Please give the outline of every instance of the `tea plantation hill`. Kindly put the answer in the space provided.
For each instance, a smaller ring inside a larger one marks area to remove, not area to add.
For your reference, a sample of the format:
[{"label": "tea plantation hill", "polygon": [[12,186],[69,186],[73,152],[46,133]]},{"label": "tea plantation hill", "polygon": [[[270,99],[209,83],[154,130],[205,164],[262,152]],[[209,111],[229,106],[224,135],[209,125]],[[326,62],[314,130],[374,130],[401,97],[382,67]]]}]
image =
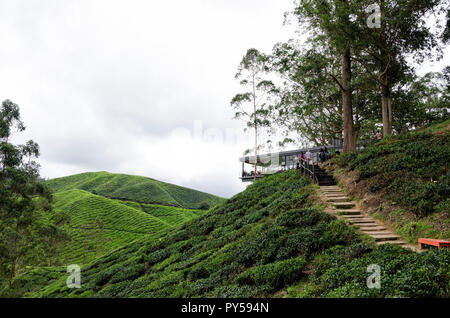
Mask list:
[{"label": "tea plantation hill", "polygon": [[[187,222],[163,236],[145,237],[120,248],[82,267],[82,285],[80,289],[68,289],[66,285],[67,274],[64,268],[40,268],[27,272],[14,281],[15,293],[20,296],[33,297],[257,297],[261,296],[292,297],[450,297],[450,254],[447,249],[435,250],[422,254],[388,244],[377,246],[341,221],[324,212],[316,194],[316,187],[296,171],[289,171],[258,180],[244,191],[199,217]],[[367,266],[374,263],[381,267],[381,289],[369,289],[366,284]]]},{"label": "tea plantation hill", "polygon": [[211,207],[223,202],[223,199],[213,195],[198,191],[140,176],[136,176],[121,174],[114,174],[106,172],[90,172],[54,179],[47,181],[47,185],[55,192],[77,189],[82,190],[105,197],[113,199],[117,199],[142,203],[155,204],[178,207],[188,209],[200,209],[203,205]]},{"label": "tea plantation hill", "polygon": [[449,163],[450,153],[450,119],[413,132],[385,138],[380,142],[372,145],[357,154],[343,154],[337,158],[333,167],[335,177],[350,195],[360,200],[365,209],[375,217],[392,226],[403,239],[416,245],[419,237],[450,239],[450,167]]},{"label": "tea plantation hill", "polygon": [[[84,263],[144,236],[165,233],[185,222],[206,213],[209,206],[215,205],[225,200],[212,195],[142,177],[102,173],[88,173],[50,180],[46,182],[54,192],[53,208],[57,212],[64,212],[70,217],[70,221],[66,226],[71,237],[69,242],[65,243],[61,255],[56,258],[56,264]],[[190,209],[184,207],[200,207],[204,209]],[[160,204],[149,204],[154,201]]]}]

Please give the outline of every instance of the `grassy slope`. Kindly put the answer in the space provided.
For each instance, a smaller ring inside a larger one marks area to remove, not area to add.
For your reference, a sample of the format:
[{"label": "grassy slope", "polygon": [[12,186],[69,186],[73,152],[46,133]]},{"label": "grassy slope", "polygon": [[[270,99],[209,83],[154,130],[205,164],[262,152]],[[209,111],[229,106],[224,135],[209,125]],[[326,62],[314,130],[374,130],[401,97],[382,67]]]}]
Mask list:
[{"label": "grassy slope", "polygon": [[[71,241],[64,247],[63,260],[64,264],[82,262],[85,254],[88,261],[102,254],[112,250],[141,237],[166,232],[178,225],[205,212],[196,210],[188,210],[171,207],[164,207],[165,213],[156,213],[152,214],[144,212],[137,203],[114,200],[103,197],[81,190],[74,190],[57,192],[54,196],[54,211],[65,211],[71,219],[68,225]],[[96,233],[96,220],[101,220],[103,224],[103,230]],[[82,225],[87,225],[89,230],[81,230]]]},{"label": "grassy slope", "polygon": [[[340,168],[336,173],[337,178],[349,189],[350,193],[366,202],[367,209],[375,216],[393,225],[399,234],[412,243],[417,243],[417,237],[425,237],[450,239],[450,172],[449,168],[450,148],[450,119],[422,130],[395,137],[386,138],[381,142],[373,145],[358,154],[343,155],[336,160]],[[347,177],[353,174],[353,178]]]},{"label": "grassy slope", "polygon": [[202,202],[206,202],[211,207],[223,202],[223,199],[213,195],[144,177],[119,174],[113,174],[106,172],[97,172],[95,173],[86,173],[65,177],[50,180],[46,183],[55,192],[77,189],[83,190],[109,198],[120,199],[150,204],[157,204],[173,206],[191,209],[199,208]]},{"label": "grassy slope", "polygon": [[[326,213],[313,200],[313,187],[294,170],[264,178],[204,216],[191,220],[161,239],[141,239],[108,254],[82,267],[82,289],[70,290],[64,285],[68,274],[62,269],[35,269],[16,279],[14,285],[18,294],[35,297],[195,297],[200,296],[223,297],[243,297],[271,295],[302,296],[358,296],[362,297],[403,296],[450,296],[449,286],[450,254],[447,249],[423,254],[418,254],[390,245],[377,247],[363,243],[355,231]],[[368,264],[377,264],[381,266],[382,276],[382,289],[368,289],[366,285]]]}]

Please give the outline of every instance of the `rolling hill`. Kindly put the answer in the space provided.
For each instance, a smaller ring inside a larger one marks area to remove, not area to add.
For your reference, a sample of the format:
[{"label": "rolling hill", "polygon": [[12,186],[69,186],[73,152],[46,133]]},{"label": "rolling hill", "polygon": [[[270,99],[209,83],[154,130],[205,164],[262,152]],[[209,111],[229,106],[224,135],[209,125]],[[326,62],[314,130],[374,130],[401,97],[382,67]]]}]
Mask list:
[{"label": "rolling hill", "polygon": [[114,174],[106,172],[89,172],[50,180],[45,183],[55,192],[77,189],[100,195],[108,198],[117,199],[149,204],[154,204],[172,206],[189,209],[197,209],[202,207],[202,204],[212,207],[223,202],[223,199],[213,195],[198,191],[144,177],[120,174]]},{"label": "rolling hill", "polygon": [[[165,233],[190,220],[206,213],[209,206],[216,205],[224,200],[212,195],[138,176],[121,175],[104,172],[97,173],[86,173],[50,180],[46,182],[50,189],[54,192],[53,199],[53,210],[58,213],[64,212],[70,218],[70,222],[65,225],[70,236],[70,241],[65,244],[56,260],[56,264],[85,263],[113,250],[144,236],[151,237]],[[202,210],[191,208],[199,206]]]},{"label": "rolling hill", "polygon": [[71,238],[64,247],[58,263],[68,264],[73,263],[85,263],[125,244],[145,236],[161,235],[191,219],[207,213],[207,210],[196,210],[145,204],[141,204],[131,201],[125,201],[115,200],[96,195],[83,190],[74,189],[55,193],[53,207],[55,212],[63,212],[70,217],[70,222],[65,226]]},{"label": "rolling hill", "polygon": [[[204,215],[189,221],[158,238],[141,238],[91,262],[82,268],[82,285],[80,289],[69,289],[66,285],[67,274],[64,268],[39,268],[23,274],[14,281],[14,291],[17,295],[29,297],[262,297],[376,297],[450,297],[449,285],[450,255],[448,250],[443,249],[420,254],[389,244],[377,246],[363,237],[353,228],[329,214],[325,213],[315,194],[315,187],[296,171],[289,171],[261,179],[249,186],[246,190]],[[366,284],[367,266],[375,263],[381,267],[382,289],[369,289]]]}]

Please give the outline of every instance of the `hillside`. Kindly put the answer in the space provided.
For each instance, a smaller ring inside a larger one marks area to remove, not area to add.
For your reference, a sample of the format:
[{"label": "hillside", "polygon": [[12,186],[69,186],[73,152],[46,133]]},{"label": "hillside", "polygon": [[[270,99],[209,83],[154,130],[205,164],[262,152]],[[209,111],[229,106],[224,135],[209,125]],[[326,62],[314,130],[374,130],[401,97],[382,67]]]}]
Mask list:
[{"label": "hillside", "polygon": [[330,168],[341,185],[346,188],[349,194],[359,199],[367,211],[375,217],[391,225],[405,239],[412,243],[417,243],[418,237],[450,239],[450,171],[449,167],[450,149],[450,119],[423,129],[402,135],[385,138],[380,142],[372,145],[357,154],[340,155]]},{"label": "hillside", "polygon": [[[295,170],[264,178],[249,186],[246,190],[204,215],[188,222],[159,239],[142,238],[110,253],[82,267],[82,285],[80,289],[68,289],[65,283],[67,276],[65,269],[51,268],[36,269],[17,278],[13,283],[17,295],[32,297],[242,297],[275,296],[298,297],[308,296],[321,297],[424,297],[429,296],[446,297],[450,296],[449,286],[450,254],[447,249],[420,254],[392,245],[375,246],[343,222],[324,212],[315,195],[315,188]],[[368,289],[366,285],[367,267],[370,263],[381,266],[381,289]]]},{"label": "hillside", "polygon": [[[186,222],[207,212],[204,208],[224,200],[211,195],[142,177],[103,173],[88,173],[50,180],[46,182],[53,191],[53,208],[56,213],[64,213],[71,219],[65,226],[70,237],[69,241],[64,243],[58,256],[49,263],[64,264],[77,263],[84,264],[104,254],[144,236],[152,236],[156,234],[165,233]],[[193,206],[202,205],[203,210],[182,208],[176,206]],[[148,204],[140,202],[157,202],[165,205]],[[192,195],[190,199],[183,198]]]},{"label": "hillside", "polygon": [[[125,244],[145,236],[166,232],[176,226],[206,211],[195,211],[199,214],[187,210],[184,216],[184,210],[172,207],[166,207],[167,213],[163,215],[152,215],[143,211],[138,207],[132,207],[119,201],[106,198],[81,190],[75,190],[57,192],[54,196],[54,211],[63,212],[70,216],[70,221],[67,226],[71,239],[64,247],[61,259],[62,263],[66,264],[79,262],[84,263]],[[174,218],[178,222],[173,222]]]},{"label": "hillside", "polygon": [[114,174],[106,172],[90,172],[54,179],[47,181],[47,185],[55,192],[77,189],[100,195],[108,198],[132,201],[141,203],[165,205],[191,209],[202,208],[202,203],[206,203],[209,208],[223,202],[223,199],[213,195],[171,184],[144,177],[120,174]]}]

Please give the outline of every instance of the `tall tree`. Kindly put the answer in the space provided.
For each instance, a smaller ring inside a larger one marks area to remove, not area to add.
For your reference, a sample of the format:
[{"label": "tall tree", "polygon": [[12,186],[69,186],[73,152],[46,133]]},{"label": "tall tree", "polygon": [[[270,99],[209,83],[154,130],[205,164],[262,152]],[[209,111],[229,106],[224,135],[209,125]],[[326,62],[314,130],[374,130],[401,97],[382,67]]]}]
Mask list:
[{"label": "tall tree", "polygon": [[[280,127],[284,128],[283,134],[287,137],[295,132],[303,139],[308,141],[308,144],[320,145],[329,144],[334,138],[340,138],[342,131],[341,102],[339,98],[339,89],[329,75],[337,73],[338,67],[335,57],[324,45],[313,45],[307,48],[298,47],[294,40],[286,43],[278,43],[274,48],[270,60],[271,69],[282,78],[280,93],[281,98],[273,113],[274,119]],[[293,138],[285,138],[286,141],[293,142]],[[311,41],[311,44],[316,44],[320,41]]]},{"label": "tall tree", "polygon": [[9,282],[10,289],[17,270],[23,266],[40,263],[42,256],[38,253],[41,242],[38,229],[40,222],[38,222],[42,214],[51,210],[51,194],[47,187],[39,180],[39,166],[34,159],[39,156],[39,145],[30,140],[25,145],[14,145],[9,142],[13,133],[25,131],[25,127],[20,118],[19,106],[9,100],[2,102],[0,110],[0,278],[4,279]]},{"label": "tall tree", "polygon": [[231,105],[236,110],[235,119],[242,119],[246,121],[248,128],[254,128],[254,154],[255,158],[254,167],[254,180],[256,180],[258,151],[260,147],[258,140],[258,136],[260,128],[270,127],[271,123],[268,116],[272,108],[270,102],[270,98],[276,94],[277,90],[273,82],[264,78],[264,76],[269,70],[267,63],[267,56],[263,54],[256,49],[252,48],[247,51],[240,64],[235,78],[240,81],[240,85],[245,88],[245,92],[237,94],[232,98]]},{"label": "tall tree", "polygon": [[[273,114],[282,126],[289,132],[296,131],[304,139],[317,146],[329,144],[335,139],[342,139],[342,102],[340,89],[333,77],[338,78],[341,71],[341,63],[340,56],[328,46],[324,37],[317,36],[311,38],[300,46],[293,40],[283,43],[278,43],[274,48],[271,58],[271,68],[283,79],[280,104],[276,106],[276,110]],[[353,130],[359,133],[353,135],[356,144],[356,137],[362,136],[367,141],[375,135],[375,124],[380,116],[378,99],[376,93],[376,83],[359,64],[354,64],[352,74],[353,99],[352,103],[353,113]]]},{"label": "tall tree", "polygon": [[32,159],[39,155],[39,146],[31,140],[25,145],[14,145],[8,142],[14,130],[24,131],[25,127],[20,118],[19,106],[6,99],[2,104],[0,111],[0,224],[1,274],[8,279],[10,287],[18,267],[28,254],[32,246],[33,230],[32,226],[37,217],[35,205],[33,199],[37,196],[50,200],[50,194],[44,186],[38,181],[38,165]]},{"label": "tall tree", "polygon": [[[424,17],[440,6],[440,0],[380,0],[376,1],[368,0],[355,1],[353,12],[355,19],[355,31],[357,36],[353,42],[353,59],[359,62],[374,79],[380,87],[382,103],[382,118],[384,135],[392,134],[393,109],[392,105],[392,91],[394,86],[404,80],[411,72],[406,59],[412,55],[420,62],[434,49],[438,47],[438,34],[433,33]],[[367,8],[375,4],[381,21],[379,27],[370,27],[366,26],[367,18]]]},{"label": "tall tree", "polygon": [[342,111],[344,142],[344,152],[356,151],[356,142],[358,134],[358,130],[353,121],[352,91],[353,89],[351,84],[352,76],[352,62],[351,58],[352,44],[355,36],[353,23],[351,17],[353,11],[352,6],[352,2],[345,0],[317,1],[306,0],[299,3],[294,12],[298,18],[300,23],[306,23],[309,27],[310,31],[317,34],[322,34],[327,38],[327,43],[339,53],[341,61],[341,74],[340,79],[332,76],[340,88],[342,97]]}]

